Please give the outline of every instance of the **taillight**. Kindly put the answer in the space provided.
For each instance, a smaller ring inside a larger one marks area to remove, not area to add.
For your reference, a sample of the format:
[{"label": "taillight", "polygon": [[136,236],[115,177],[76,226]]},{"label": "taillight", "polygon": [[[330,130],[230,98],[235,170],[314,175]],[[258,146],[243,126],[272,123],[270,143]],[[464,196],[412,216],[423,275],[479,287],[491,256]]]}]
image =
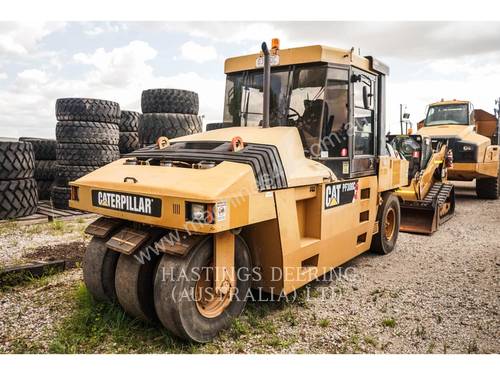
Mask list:
[{"label": "taillight", "polygon": [[341,157],[346,157],[348,152],[347,148],[342,148],[341,151]]},{"label": "taillight", "polygon": [[419,159],[420,157],[420,151],[413,151],[412,155],[413,157],[414,158]]}]

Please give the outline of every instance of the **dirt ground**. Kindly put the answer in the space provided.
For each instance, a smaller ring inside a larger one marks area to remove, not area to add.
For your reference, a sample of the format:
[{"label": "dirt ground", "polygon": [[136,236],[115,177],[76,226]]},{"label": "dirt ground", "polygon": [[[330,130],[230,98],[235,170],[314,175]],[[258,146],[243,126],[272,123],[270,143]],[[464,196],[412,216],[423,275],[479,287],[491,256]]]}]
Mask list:
[{"label": "dirt ground", "polygon": [[[500,201],[478,201],[470,184],[460,184],[457,193],[457,214],[432,236],[420,236],[401,233],[396,251],[387,256],[361,255],[335,272],[345,274],[330,281],[317,281],[302,289],[294,302],[250,302],[244,315],[235,321],[232,327],[210,344],[184,346],[155,326],[136,326],[135,331],[120,332],[124,325],[107,320],[105,325],[95,322],[106,318],[102,309],[92,312],[92,321],[83,317],[91,329],[79,333],[77,340],[61,340],[62,332],[70,337],[75,329],[70,323],[82,308],[75,300],[75,290],[81,287],[82,274],[79,268],[0,291],[0,352],[191,352],[214,353],[500,353],[499,285],[500,253]],[[69,255],[77,256],[87,238],[81,232],[82,223],[68,223],[66,229],[56,233],[49,225],[42,227],[29,241],[26,228],[14,227],[0,231],[0,258],[6,263],[32,258],[32,254],[54,256],[54,251],[47,249],[47,245],[67,244]],[[21,256],[13,256],[13,247]]]}]

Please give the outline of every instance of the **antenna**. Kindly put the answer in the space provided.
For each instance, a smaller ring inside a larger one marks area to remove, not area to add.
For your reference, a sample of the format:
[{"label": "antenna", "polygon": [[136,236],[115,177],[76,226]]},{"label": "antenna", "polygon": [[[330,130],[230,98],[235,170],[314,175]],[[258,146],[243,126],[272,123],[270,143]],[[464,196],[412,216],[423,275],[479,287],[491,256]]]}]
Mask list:
[{"label": "antenna", "polygon": [[269,121],[270,99],[270,55],[269,50],[266,43],[262,42],[262,51],[264,56],[263,79],[263,121],[262,128],[269,128]]}]

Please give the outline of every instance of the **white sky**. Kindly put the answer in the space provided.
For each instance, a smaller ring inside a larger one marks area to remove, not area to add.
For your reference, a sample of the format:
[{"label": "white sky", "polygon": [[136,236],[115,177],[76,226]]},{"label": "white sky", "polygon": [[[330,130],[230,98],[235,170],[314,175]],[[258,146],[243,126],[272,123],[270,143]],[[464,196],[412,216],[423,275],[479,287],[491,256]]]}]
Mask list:
[{"label": "white sky", "polygon": [[423,117],[425,105],[443,98],[469,99],[478,107],[492,112],[495,98],[500,98],[500,22],[219,22],[0,22],[0,137],[38,136],[54,138],[56,120],[54,112],[55,100],[59,97],[75,96],[103,98],[118,101],[123,109],[140,110],[140,96],[143,89],[157,87],[170,87],[190,89],[200,93],[200,114],[205,115],[205,122],[221,121],[224,89],[223,61],[226,57],[258,51],[261,41],[280,37],[282,48],[315,44],[322,44],[349,49],[353,46],[364,55],[373,55],[390,65],[391,73],[388,82],[388,124],[394,133],[399,127],[399,103],[405,103],[415,123]]}]

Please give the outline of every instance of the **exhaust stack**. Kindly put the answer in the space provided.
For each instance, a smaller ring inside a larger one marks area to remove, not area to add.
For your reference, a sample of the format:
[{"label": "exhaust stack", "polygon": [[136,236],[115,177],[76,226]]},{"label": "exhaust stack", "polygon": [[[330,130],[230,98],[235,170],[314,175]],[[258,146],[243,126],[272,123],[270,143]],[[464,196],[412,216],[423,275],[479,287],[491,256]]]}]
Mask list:
[{"label": "exhaust stack", "polygon": [[263,77],[263,119],[262,128],[269,128],[269,121],[270,99],[270,76],[271,72],[270,67],[270,53],[266,43],[264,41],[261,46],[264,57],[264,63],[263,70],[264,68]]}]

